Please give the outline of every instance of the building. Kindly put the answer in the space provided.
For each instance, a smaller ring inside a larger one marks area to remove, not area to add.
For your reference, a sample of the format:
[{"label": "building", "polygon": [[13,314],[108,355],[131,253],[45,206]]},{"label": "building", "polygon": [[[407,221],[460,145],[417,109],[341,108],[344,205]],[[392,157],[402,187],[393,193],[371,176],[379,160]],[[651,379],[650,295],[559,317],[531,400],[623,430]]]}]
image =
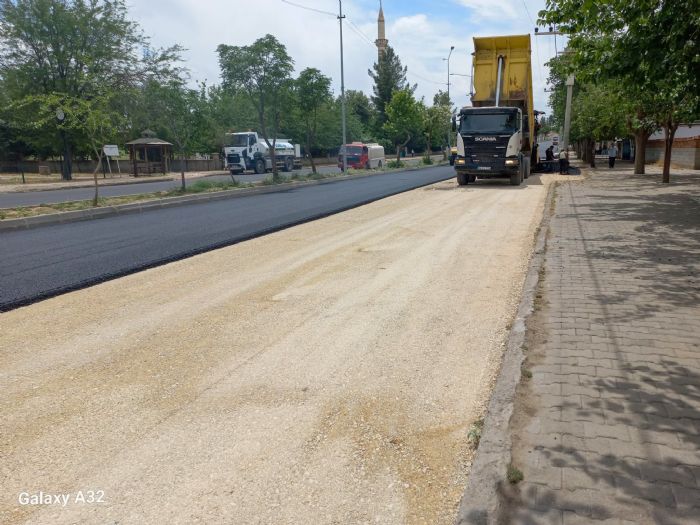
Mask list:
[{"label": "building", "polygon": [[[700,169],[700,121],[692,125],[683,125],[679,126],[674,137],[672,151],[671,164],[681,168]],[[646,163],[662,163],[664,158],[665,144],[665,135],[663,129],[650,137],[646,148]]]},{"label": "building", "polygon": [[375,42],[378,49],[378,59],[380,61],[388,46],[388,39],[386,39],[385,26],[385,20],[383,10],[382,2],[380,1],[380,8],[378,18],[378,37]]}]

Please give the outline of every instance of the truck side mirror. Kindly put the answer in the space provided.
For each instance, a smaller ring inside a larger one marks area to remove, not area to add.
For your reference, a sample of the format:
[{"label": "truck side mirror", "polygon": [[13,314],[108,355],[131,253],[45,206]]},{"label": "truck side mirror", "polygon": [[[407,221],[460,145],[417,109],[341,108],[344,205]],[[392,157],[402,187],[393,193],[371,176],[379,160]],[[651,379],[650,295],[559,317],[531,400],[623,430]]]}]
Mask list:
[{"label": "truck side mirror", "polygon": [[452,118],[451,123],[452,121],[452,131],[455,132],[457,131],[456,118],[453,114]]}]

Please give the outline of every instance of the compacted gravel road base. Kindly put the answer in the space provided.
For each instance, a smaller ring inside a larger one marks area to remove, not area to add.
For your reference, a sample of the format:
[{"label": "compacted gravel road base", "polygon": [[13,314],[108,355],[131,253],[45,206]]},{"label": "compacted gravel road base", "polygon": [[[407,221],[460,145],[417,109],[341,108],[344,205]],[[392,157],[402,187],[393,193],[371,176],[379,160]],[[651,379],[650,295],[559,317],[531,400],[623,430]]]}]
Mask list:
[{"label": "compacted gravel road base", "polygon": [[[498,367],[509,324],[515,312],[546,192],[538,176],[519,189],[500,182],[458,187],[453,180],[411,191],[330,217],[0,314],[0,522],[13,524],[372,523],[452,523],[473,454],[467,435],[470,425],[482,416]],[[20,504],[21,493],[69,494],[68,503]],[[78,492],[94,491],[102,502],[76,502]]]}]

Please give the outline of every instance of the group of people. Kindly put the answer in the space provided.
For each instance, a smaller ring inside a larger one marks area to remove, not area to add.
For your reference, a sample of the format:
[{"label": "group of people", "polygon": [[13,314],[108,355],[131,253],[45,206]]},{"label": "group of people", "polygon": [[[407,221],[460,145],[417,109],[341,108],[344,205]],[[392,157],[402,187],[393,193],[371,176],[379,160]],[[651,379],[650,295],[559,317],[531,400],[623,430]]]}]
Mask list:
[{"label": "group of people", "polygon": [[[568,150],[562,149],[559,153],[559,174],[568,174],[569,165]],[[545,158],[547,162],[548,169],[549,173],[554,171],[555,156],[554,155],[554,146],[552,145],[545,150]]]}]

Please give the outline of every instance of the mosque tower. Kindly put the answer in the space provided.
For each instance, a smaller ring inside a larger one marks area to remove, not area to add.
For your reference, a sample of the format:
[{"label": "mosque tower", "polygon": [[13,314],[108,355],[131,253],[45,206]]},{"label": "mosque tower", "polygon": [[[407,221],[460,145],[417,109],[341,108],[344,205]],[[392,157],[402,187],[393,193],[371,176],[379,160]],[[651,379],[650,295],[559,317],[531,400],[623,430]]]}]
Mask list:
[{"label": "mosque tower", "polygon": [[381,0],[380,1],[380,8],[378,18],[378,37],[375,43],[378,49],[378,59],[380,60],[385,52],[388,45],[388,41],[385,34],[385,20],[383,12],[382,4]]}]

